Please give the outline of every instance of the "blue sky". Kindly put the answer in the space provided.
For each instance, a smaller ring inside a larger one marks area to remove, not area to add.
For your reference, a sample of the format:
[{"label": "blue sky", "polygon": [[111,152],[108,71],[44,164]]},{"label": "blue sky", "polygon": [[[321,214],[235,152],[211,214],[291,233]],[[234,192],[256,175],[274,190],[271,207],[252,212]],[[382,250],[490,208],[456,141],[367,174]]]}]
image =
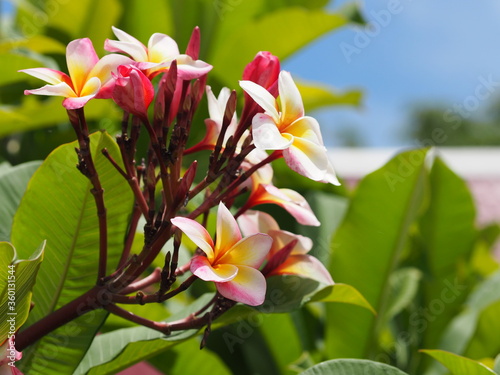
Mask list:
[{"label": "blue sky", "polygon": [[[360,132],[367,146],[392,146],[415,145],[417,140],[404,140],[410,110],[417,105],[430,104],[440,104],[453,111],[456,106],[469,103],[469,113],[481,111],[495,94],[496,89],[500,95],[500,86],[496,87],[494,83],[500,81],[500,2],[493,0],[472,1],[464,0],[367,0],[360,3],[367,20],[379,25],[370,35],[357,28],[349,27],[328,35],[291,58],[284,64],[284,68],[303,79],[322,82],[340,89],[360,87],[366,91],[362,109],[344,109],[322,110],[314,114],[322,125],[326,145],[337,145],[336,134],[342,128],[351,127]],[[485,80],[490,82],[490,87],[481,96],[478,106],[473,105],[476,89]],[[347,1],[339,0],[331,4],[329,8],[334,9]]]}]

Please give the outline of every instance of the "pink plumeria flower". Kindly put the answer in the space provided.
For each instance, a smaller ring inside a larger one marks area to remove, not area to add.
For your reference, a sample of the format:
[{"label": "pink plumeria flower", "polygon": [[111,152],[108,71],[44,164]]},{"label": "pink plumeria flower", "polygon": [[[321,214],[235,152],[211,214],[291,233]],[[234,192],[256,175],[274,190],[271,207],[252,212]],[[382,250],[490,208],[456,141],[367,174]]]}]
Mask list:
[{"label": "pink plumeria flower", "polygon": [[187,236],[204,252],[206,256],[198,255],[193,257],[190,267],[191,272],[202,280],[214,282],[219,293],[226,298],[252,306],[257,306],[264,302],[266,290],[266,282],[264,276],[258,269],[266,257],[272,244],[272,238],[265,234],[257,233],[243,239],[236,221],[224,204],[220,203],[218,209],[215,245],[206,229],[196,221],[182,217],[172,218],[171,222],[176,226]]},{"label": "pink plumeria flower", "polygon": [[[267,263],[263,271],[266,277],[277,275],[295,275],[315,280],[323,284],[330,285],[334,283],[329,273],[323,264],[319,260],[312,256],[307,254],[311,249],[313,244],[309,238],[286,231],[280,229],[273,217],[266,213],[255,211],[249,211],[238,218],[238,222],[242,230],[245,235],[251,235],[255,233],[266,233],[273,238],[272,246],[267,257]],[[295,240],[295,244],[291,243]]]},{"label": "pink plumeria flower", "polygon": [[116,70],[119,65],[126,65],[134,62],[127,57],[115,54],[111,54],[99,59],[89,38],[85,38],[75,40],[69,43],[66,50],[66,58],[69,75],[59,71],[47,68],[36,68],[20,70],[20,71],[50,83],[38,89],[28,90],[24,90],[26,95],[30,94],[54,96],[61,96],[65,98],[62,104],[67,110],[82,108],[91,98],[110,98],[114,83],[111,73]]},{"label": "pink plumeria flower", "polygon": [[22,353],[18,352],[15,348],[14,341],[14,336],[11,336],[9,339],[5,340],[3,344],[0,347],[0,375],[23,375],[22,372],[15,367],[14,362],[19,361],[22,357]]},{"label": "pink plumeria flower", "polygon": [[[247,187],[251,192],[244,206],[244,210],[262,204],[275,204],[283,208],[287,211],[302,225],[317,226],[321,225],[305,198],[297,192],[291,189],[283,188],[279,188],[273,185],[273,171],[270,165],[266,164],[251,175],[250,182],[242,187]],[[244,170],[250,168],[268,155],[264,151],[256,149],[249,154],[242,166]]]},{"label": "pink plumeria flower", "polygon": [[147,47],[137,39],[125,32],[115,27],[111,27],[118,40],[111,40],[107,39],[105,42],[105,50],[112,52],[118,52],[127,54],[133,58],[137,63],[137,67],[146,72],[147,77],[151,78],[163,71],[168,70],[172,61],[177,60],[178,76],[185,80],[189,80],[201,77],[209,72],[212,68],[212,66],[200,60],[195,60],[190,56],[186,54],[180,54],[177,44],[171,37],[161,33],[155,33],[150,37]]},{"label": "pink plumeria flower", "polygon": [[289,73],[283,70],[279,75],[278,82],[279,98],[282,106],[279,106],[276,98],[265,88],[251,81],[240,81],[240,85],[265,112],[256,114],[252,121],[252,133],[255,146],[259,149],[268,150],[283,150],[283,157],[291,169],[315,181],[328,182],[336,185],[340,184],[328,159],[327,152],[323,142],[318,122],[312,117],[304,116],[303,102],[298,89]]}]

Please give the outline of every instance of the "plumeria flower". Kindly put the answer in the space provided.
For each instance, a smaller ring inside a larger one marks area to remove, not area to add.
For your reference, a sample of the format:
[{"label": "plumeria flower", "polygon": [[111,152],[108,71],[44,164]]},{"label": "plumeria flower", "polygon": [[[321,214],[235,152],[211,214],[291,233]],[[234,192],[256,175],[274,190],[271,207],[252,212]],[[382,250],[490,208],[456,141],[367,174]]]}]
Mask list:
[{"label": "plumeria flower", "polygon": [[172,61],[177,60],[178,77],[187,80],[198,78],[208,73],[212,68],[212,66],[200,60],[195,60],[190,56],[186,54],[180,54],[177,44],[171,37],[161,33],[155,33],[150,37],[147,47],[137,39],[125,32],[115,27],[111,27],[118,40],[111,40],[107,39],[105,42],[105,50],[112,52],[118,52],[127,54],[133,58],[137,63],[137,67],[146,72],[147,77],[151,78],[163,71],[168,70]]},{"label": "plumeria flower", "polygon": [[91,98],[110,98],[114,85],[114,81],[112,78],[112,72],[116,70],[119,65],[125,65],[133,63],[130,58],[116,54],[111,54],[99,59],[89,38],[84,38],[75,40],[69,43],[66,50],[66,58],[69,75],[59,71],[47,68],[36,68],[20,70],[20,71],[50,83],[38,89],[28,90],[24,90],[26,95],[30,94],[56,96],[66,97],[62,103],[65,108],[70,110],[83,107]]},{"label": "plumeria flower", "polygon": [[279,96],[281,107],[273,95],[263,87],[251,81],[240,81],[240,85],[265,112],[256,114],[252,120],[252,134],[255,146],[259,149],[268,150],[283,150],[283,157],[291,169],[315,181],[328,182],[339,186],[339,182],[327,155],[327,151],[323,143],[319,125],[315,119],[304,115],[303,103],[298,89],[289,73],[283,70],[279,75],[278,84]]},{"label": "plumeria flower", "polygon": [[[213,150],[217,143],[218,138],[221,131],[227,103],[231,93],[230,89],[225,87],[221,89],[218,97],[215,96],[210,86],[206,86],[206,92],[208,104],[209,118],[205,120],[206,129],[207,129],[205,136],[200,142],[184,152],[187,154],[203,150]],[[230,136],[233,136],[236,131],[237,125],[237,117],[235,112],[231,121],[224,135],[223,145],[225,145]],[[243,140],[246,137],[242,137]]]},{"label": "plumeria flower", "polygon": [[238,218],[238,222],[242,230],[245,235],[251,235],[255,233],[268,233],[273,239],[272,247],[267,256],[267,263],[263,271],[266,277],[277,275],[295,275],[315,280],[323,284],[330,285],[334,283],[329,273],[323,264],[319,260],[312,256],[307,254],[311,249],[313,244],[309,238],[286,231],[280,229],[273,217],[266,213],[255,211],[249,211]]},{"label": "plumeria flower", "polygon": [[[320,226],[320,223],[308,203],[304,197],[294,190],[285,188],[279,188],[273,185],[273,168],[268,164],[266,164],[251,175],[249,183],[241,186],[250,189],[250,194],[244,206],[242,211],[261,204],[275,204],[283,208],[291,214],[300,224],[314,226]],[[250,153],[242,164],[244,170],[249,168],[264,159],[267,155],[264,151],[256,149]]]},{"label": "plumeria flower", "polygon": [[14,336],[11,336],[9,339],[5,340],[3,344],[0,347],[0,375],[23,375],[21,371],[17,369],[14,365],[14,361],[19,361],[22,357],[22,353],[18,352],[15,348],[14,341]]},{"label": "plumeria flower", "polygon": [[172,218],[171,222],[176,226],[187,236],[204,252],[206,256],[198,255],[194,256],[190,265],[191,272],[202,280],[214,282],[219,293],[226,298],[252,306],[256,306],[264,303],[266,288],[266,282],[262,273],[258,270],[268,253],[272,243],[271,237],[265,234],[257,233],[243,239],[237,223],[233,216],[223,203],[220,203],[218,209],[215,245],[206,229],[196,221],[182,217]]},{"label": "plumeria flower", "polygon": [[143,74],[141,70],[134,66],[129,65],[127,66],[123,65],[118,67],[117,75],[114,75],[116,81],[112,95],[114,101],[123,109],[130,113],[143,118],[147,117],[147,110],[154,97],[154,87],[150,80]]}]

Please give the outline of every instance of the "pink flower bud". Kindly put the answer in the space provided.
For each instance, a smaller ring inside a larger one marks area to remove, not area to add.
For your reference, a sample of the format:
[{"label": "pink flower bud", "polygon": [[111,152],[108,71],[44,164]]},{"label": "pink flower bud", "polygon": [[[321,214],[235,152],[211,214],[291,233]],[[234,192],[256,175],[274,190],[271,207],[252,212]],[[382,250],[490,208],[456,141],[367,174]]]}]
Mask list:
[{"label": "pink flower bud", "polygon": [[122,108],[126,111],[140,117],[147,117],[147,110],[154,97],[154,88],[152,84],[142,71],[134,66],[128,65],[122,65],[118,67],[118,74],[115,75],[115,84],[112,96],[114,101]]},{"label": "pink flower bud", "polygon": [[243,73],[243,80],[250,80],[267,89],[271,88],[278,79],[280,70],[280,61],[277,57],[266,51],[261,51],[255,56],[254,60],[247,65]]}]

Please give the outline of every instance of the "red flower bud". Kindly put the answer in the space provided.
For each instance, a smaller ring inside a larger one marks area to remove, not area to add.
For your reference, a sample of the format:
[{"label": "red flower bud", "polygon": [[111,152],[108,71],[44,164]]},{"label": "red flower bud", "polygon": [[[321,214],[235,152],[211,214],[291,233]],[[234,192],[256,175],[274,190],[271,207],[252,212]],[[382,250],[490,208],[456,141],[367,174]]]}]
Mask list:
[{"label": "red flower bud", "polygon": [[243,73],[243,80],[249,80],[254,82],[267,89],[271,88],[278,79],[280,68],[280,61],[277,57],[266,51],[261,51],[255,56],[254,60],[247,65]]},{"label": "red flower bud", "polygon": [[126,111],[140,117],[147,117],[147,110],[154,97],[154,88],[151,82],[141,70],[134,66],[128,65],[120,65],[117,70],[118,74],[114,75],[116,83],[114,87],[112,96],[114,101],[122,108]]},{"label": "red flower bud", "polygon": [[[277,57],[266,51],[260,51],[255,57],[245,68],[243,74],[243,80],[248,80],[254,82],[268,90],[274,97],[278,97],[278,84],[277,84],[280,71],[280,61]],[[238,134],[241,133],[250,126],[252,117],[261,109],[248,94],[244,91],[245,103],[241,116]]]}]

